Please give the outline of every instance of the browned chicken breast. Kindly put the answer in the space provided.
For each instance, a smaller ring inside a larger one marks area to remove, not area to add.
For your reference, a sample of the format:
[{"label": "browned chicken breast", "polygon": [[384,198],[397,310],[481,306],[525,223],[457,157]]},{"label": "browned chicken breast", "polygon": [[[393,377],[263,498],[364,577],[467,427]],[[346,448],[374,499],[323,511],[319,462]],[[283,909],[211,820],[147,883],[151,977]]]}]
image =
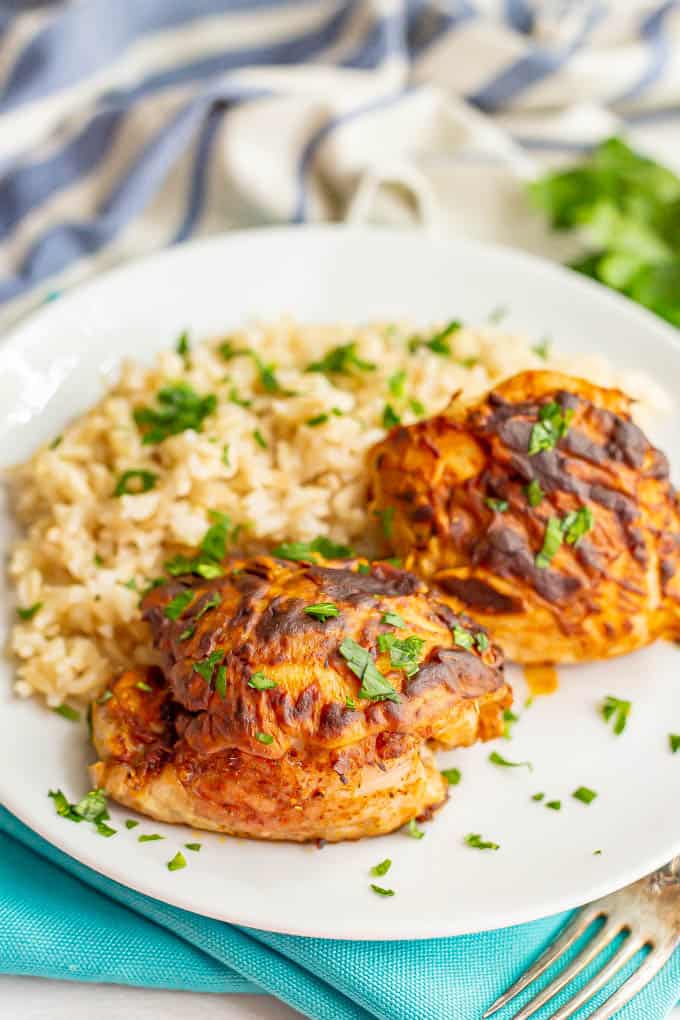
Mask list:
[{"label": "browned chicken breast", "polygon": [[162,659],[161,669],[126,673],[113,685],[110,697],[93,705],[93,737],[100,760],[92,769],[94,781],[116,800],[155,818],[238,835],[270,839],[335,841],[385,833],[439,806],[446,799],[446,784],[436,767],[428,741],[451,748],[498,735],[512,694],[503,677],[501,656],[481,628],[435,599],[418,577],[386,564],[288,562],[265,556],[253,559],[230,558],[223,576],[208,581],[188,574],[156,588],[144,598],[143,611]]},{"label": "browned chicken breast", "polygon": [[582,380],[551,372],[524,372],[504,382],[471,407],[454,400],[445,413],[410,427],[397,427],[370,452],[372,508],[382,516],[393,550],[434,585],[456,611],[466,611],[486,626],[509,658],[522,663],[571,662],[615,656],[639,648],[659,637],[680,637],[680,521],[677,498],[668,478],[668,462],[630,419],[631,400],[619,391],[597,387]]}]

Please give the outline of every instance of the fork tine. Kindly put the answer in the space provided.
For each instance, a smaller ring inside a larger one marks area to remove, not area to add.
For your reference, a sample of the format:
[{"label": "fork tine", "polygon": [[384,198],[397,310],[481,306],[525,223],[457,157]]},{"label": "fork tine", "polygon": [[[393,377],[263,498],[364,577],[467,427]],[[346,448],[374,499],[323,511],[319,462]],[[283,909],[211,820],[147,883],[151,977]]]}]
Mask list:
[{"label": "fork tine", "polygon": [[655,976],[667,962],[673,951],[678,941],[670,941],[653,949],[641,965],[600,1007],[590,1014],[588,1020],[608,1020],[616,1015],[620,1009],[642,990]]},{"label": "fork tine", "polygon": [[594,996],[597,992],[607,984],[613,976],[635,956],[643,946],[644,942],[630,935],[602,969],[598,972],[560,1008],[553,1015],[550,1020],[567,1020],[575,1014],[581,1006]]},{"label": "fork tine", "polygon": [[550,944],[542,954],[487,1010],[481,1020],[485,1020],[500,1009],[522,991],[534,980],[539,976],[570,947],[597,917],[601,916],[601,912],[590,905],[579,911],[557,937]]},{"label": "fork tine", "polygon": [[602,950],[606,948],[621,930],[622,925],[618,922],[608,921],[593,939],[586,944],[568,966],[558,973],[550,983],[540,991],[518,1012],[513,1016],[513,1020],[526,1020],[536,1012],[547,1002],[551,999],[589,964]]}]

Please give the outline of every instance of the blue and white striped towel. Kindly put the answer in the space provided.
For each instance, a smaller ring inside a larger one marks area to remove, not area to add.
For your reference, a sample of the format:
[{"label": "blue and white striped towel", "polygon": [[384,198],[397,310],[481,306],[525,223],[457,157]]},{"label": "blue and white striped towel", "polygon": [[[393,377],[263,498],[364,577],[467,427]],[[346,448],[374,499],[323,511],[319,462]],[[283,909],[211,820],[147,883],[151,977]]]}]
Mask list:
[{"label": "blue and white striped towel", "polygon": [[267,222],[349,218],[425,224],[428,228],[509,241],[559,255],[539,224],[527,225],[524,205],[517,201],[518,182],[547,160],[579,150],[623,125],[638,143],[670,162],[680,159],[680,1],[604,0],[180,0],[82,0],[34,3],[7,0],[0,6],[0,321],[5,323],[50,292],[136,254],[229,228]]}]

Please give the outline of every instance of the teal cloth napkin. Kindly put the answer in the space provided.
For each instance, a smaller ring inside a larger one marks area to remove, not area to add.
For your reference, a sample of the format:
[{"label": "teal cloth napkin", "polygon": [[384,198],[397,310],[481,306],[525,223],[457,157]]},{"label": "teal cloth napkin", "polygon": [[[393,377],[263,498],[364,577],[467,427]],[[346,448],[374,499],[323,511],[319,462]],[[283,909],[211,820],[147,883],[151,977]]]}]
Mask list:
[{"label": "teal cloth napkin", "polygon": [[[286,936],[237,927],[189,913],[136,893],[88,869],[41,839],[6,810],[0,807],[0,972],[209,992],[267,992],[317,1020],[477,1020],[491,1001],[525,968],[564,923],[568,914],[478,935],[410,942],[350,942]],[[626,1020],[662,1020],[680,998],[680,955],[678,951],[653,983],[619,1015]]]}]

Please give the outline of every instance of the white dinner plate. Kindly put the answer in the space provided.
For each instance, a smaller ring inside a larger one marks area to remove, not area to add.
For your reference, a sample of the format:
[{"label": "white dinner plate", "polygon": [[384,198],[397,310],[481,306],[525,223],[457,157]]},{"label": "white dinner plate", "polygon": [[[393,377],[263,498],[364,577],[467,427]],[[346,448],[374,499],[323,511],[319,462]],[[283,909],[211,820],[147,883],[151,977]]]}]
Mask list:
[{"label": "white dinner plate", "polygon": [[[47,789],[60,786],[75,800],[89,787],[85,767],[91,755],[84,728],[11,694],[12,663],[0,663],[0,801],[52,844],[103,874],[154,897],[198,913],[259,928],[315,936],[362,939],[409,939],[474,932],[533,919],[582,903],[640,877],[680,852],[680,754],[670,754],[668,734],[680,732],[680,648],[660,642],[644,651],[609,662],[560,669],[560,690],[524,709],[526,689],[518,671],[510,670],[520,717],[512,742],[496,745],[508,758],[532,761],[534,770],[497,768],[488,762],[489,745],[441,755],[441,767],[456,765],[464,777],[420,841],[400,834],[326,847],[269,844],[204,834],[201,853],[187,853],[188,868],[170,873],[164,865],[191,836],[188,829],[149,822],[130,832],[122,825],[129,812],[110,806],[116,836],[105,840],[89,825],[75,825],[57,816]],[[44,307],[3,342],[0,352],[0,466],[13,463],[59,432],[64,423],[93,403],[123,355],[147,358],[188,326],[195,338],[231,328],[252,317],[271,318],[287,312],[302,320],[329,321],[408,317],[424,324],[453,317],[481,323],[495,306],[508,306],[508,326],[538,338],[549,334],[562,349],[598,351],[627,369],[644,369],[674,393],[680,392],[680,351],[676,333],[633,304],[566,270],[518,252],[468,242],[436,241],[419,234],[347,228],[284,228],[234,234],[174,249],[107,275]],[[606,694],[634,703],[626,731],[617,737],[604,722],[598,708]],[[662,421],[653,438],[665,448],[680,477],[680,419]],[[378,882],[395,890],[393,898],[379,898],[370,889],[370,867],[388,856],[393,862],[390,874]],[[465,846],[464,835],[473,832],[500,844],[498,852]],[[582,784],[599,792],[589,807],[570,796]],[[563,803],[559,813],[530,798],[537,791]],[[136,836],[143,831],[163,833],[164,840],[140,845]],[[0,541],[6,544],[11,530],[6,509],[2,507]],[[2,592],[9,620],[12,597]]]}]

